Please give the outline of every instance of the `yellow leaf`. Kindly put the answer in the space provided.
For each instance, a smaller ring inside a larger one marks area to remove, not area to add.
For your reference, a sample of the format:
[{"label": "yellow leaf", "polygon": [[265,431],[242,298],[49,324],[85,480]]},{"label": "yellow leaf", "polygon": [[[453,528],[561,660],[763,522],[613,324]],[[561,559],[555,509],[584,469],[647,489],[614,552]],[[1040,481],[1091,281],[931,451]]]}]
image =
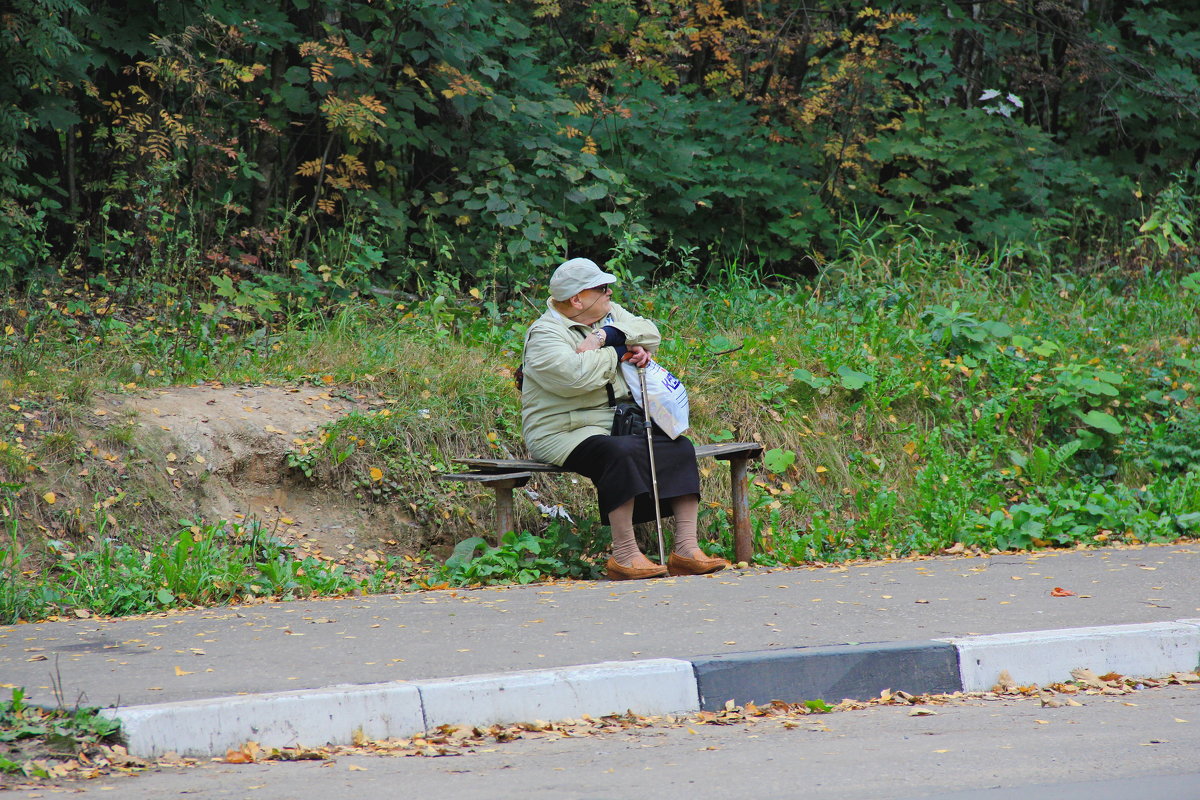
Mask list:
[{"label": "yellow leaf", "polygon": [[21,410],[21,406],[16,404],[9,404],[9,406],[10,410],[15,411],[19,411]]},{"label": "yellow leaf", "polygon": [[15,330],[13,326],[7,325],[4,331],[6,336],[11,336],[15,334]]},{"label": "yellow leaf", "polygon": [[370,477],[373,482],[381,482],[383,478],[383,472],[377,467],[372,467],[370,470]]},{"label": "yellow leaf", "polygon": [[193,672],[183,670],[180,666],[175,666],[175,672],[176,676],[183,676],[193,674]]},{"label": "yellow leaf", "polygon": [[815,469],[816,474],[817,473],[824,473],[828,471],[825,467],[821,466],[817,466]]},{"label": "yellow leaf", "polygon": [[469,290],[469,294],[473,297],[477,299],[481,299],[482,295],[478,288],[473,288]]},{"label": "yellow leaf", "polygon": [[55,492],[48,492],[43,495],[43,500],[48,504],[54,504],[57,499]]}]

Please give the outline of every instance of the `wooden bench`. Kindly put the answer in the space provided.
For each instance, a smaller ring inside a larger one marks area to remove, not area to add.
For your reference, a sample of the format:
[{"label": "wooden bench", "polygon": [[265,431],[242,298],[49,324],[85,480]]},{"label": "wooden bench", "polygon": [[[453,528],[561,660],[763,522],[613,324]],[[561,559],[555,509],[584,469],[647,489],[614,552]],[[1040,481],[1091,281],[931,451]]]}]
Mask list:
[{"label": "wooden bench", "polygon": [[[514,528],[513,490],[524,486],[535,473],[560,473],[566,471],[553,464],[533,460],[507,459],[466,458],[453,461],[470,468],[464,472],[441,474],[438,479],[479,483],[493,490],[495,494],[495,525],[498,537]],[[764,450],[761,444],[752,442],[701,444],[695,447],[697,459],[708,458],[729,462],[730,467],[735,561],[749,562],[753,556],[752,535],[749,517],[749,486],[748,471],[750,461],[760,459]]]}]

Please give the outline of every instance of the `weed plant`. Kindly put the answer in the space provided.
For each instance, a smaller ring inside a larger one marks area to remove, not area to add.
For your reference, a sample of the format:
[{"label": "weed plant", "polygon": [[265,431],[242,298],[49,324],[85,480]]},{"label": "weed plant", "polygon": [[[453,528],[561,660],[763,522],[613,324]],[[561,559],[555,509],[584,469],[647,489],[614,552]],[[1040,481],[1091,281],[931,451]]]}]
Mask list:
[{"label": "weed plant", "polygon": [[7,752],[0,756],[0,772],[34,778],[51,777],[45,768],[45,761],[23,758],[16,760],[5,756],[21,751],[23,745],[32,741],[44,743],[50,753],[64,755],[84,753],[99,744],[116,742],[120,726],[119,721],[99,715],[98,709],[83,707],[47,709],[26,704],[24,689],[12,687],[9,699],[0,701],[0,743]]},{"label": "weed plant", "polygon": [[[657,357],[689,386],[695,441],[760,440],[768,450],[752,481],[752,520],[759,562],[775,564],[876,558],[937,551],[958,544],[983,550],[1166,540],[1200,533],[1200,411],[1200,274],[1173,270],[1063,272],[933,242],[915,225],[860,234],[811,281],[786,281],[745,263],[700,264],[692,252],[678,274],[708,277],[649,286],[647,281],[617,286],[617,302],[659,322],[667,337]],[[397,303],[360,298],[269,313],[237,306],[232,297],[210,305],[168,291],[128,312],[104,307],[95,286],[45,287],[7,302],[0,341],[0,479],[24,484],[11,507],[8,559],[41,559],[45,538],[67,541],[69,508],[38,503],[54,476],[73,474],[94,458],[77,445],[91,435],[66,411],[53,430],[32,430],[28,410],[87,405],[93,391],[199,382],[305,382],[378,399],[375,412],[349,415],[295,446],[288,463],[297,477],[342,488],[353,502],[407,505],[423,536],[416,549],[465,542],[441,578],[458,584],[590,573],[565,550],[545,511],[558,507],[583,520],[595,506],[590,486],[569,476],[539,476],[528,487],[537,497],[518,495],[516,533],[493,548],[469,540],[488,529],[489,491],[434,479],[462,456],[523,456],[518,397],[512,381],[526,327],[544,309],[543,289],[529,286],[503,300],[494,286],[457,283],[434,275],[422,297]],[[309,592],[315,582],[340,587],[337,576],[256,552],[249,533],[209,530],[190,542],[165,507],[157,524],[141,523],[163,567],[133,557],[130,530],[75,530],[113,544],[69,548],[78,564],[52,553],[54,574],[70,579],[70,598],[47,598],[44,587],[0,584],[10,606],[59,607],[78,602],[118,610],[161,606],[160,589],[182,602],[219,602],[255,586],[262,592]],[[701,464],[709,549],[730,554],[727,472],[717,464]],[[248,554],[219,575],[193,575],[189,562],[210,562],[215,547]],[[153,586],[101,601],[95,585]],[[121,505],[148,500],[129,482]],[[27,519],[49,530],[39,538]]]}]

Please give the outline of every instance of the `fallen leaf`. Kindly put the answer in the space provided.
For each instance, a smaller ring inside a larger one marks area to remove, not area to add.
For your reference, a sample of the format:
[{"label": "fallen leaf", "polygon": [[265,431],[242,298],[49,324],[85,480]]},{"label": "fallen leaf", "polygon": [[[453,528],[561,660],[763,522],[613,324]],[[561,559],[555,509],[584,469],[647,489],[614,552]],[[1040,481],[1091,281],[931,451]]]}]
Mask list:
[{"label": "fallen leaf", "polygon": [[1054,587],[1050,592],[1050,596],[1055,597],[1061,597],[1076,596],[1075,592],[1059,587]]},{"label": "fallen leaf", "polygon": [[53,504],[56,502],[57,498],[56,494],[53,492],[47,492],[42,496],[44,501],[48,504]]},{"label": "fallen leaf", "polygon": [[993,688],[993,691],[1000,692],[1007,692],[1015,690],[1018,685],[1008,670],[1001,670],[997,678],[997,682]]},{"label": "fallen leaf", "polygon": [[180,666],[175,666],[175,672],[176,676],[183,676],[193,674],[193,672],[183,670]]},{"label": "fallen leaf", "polygon": [[1093,671],[1087,668],[1077,668],[1070,671],[1071,676],[1078,682],[1090,688],[1104,689],[1106,685]]}]

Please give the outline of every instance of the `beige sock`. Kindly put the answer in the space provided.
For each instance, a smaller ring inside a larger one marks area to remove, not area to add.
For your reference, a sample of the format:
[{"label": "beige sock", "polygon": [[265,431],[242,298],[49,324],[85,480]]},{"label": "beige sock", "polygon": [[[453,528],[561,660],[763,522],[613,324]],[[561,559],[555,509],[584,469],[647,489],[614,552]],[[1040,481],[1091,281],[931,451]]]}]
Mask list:
[{"label": "beige sock", "polygon": [[609,519],[612,535],[612,557],[619,565],[627,567],[632,565],[634,559],[641,554],[637,544],[632,520],[635,500],[631,500],[609,513]]},{"label": "beige sock", "polygon": [[693,494],[672,498],[672,505],[675,521],[675,531],[672,552],[688,558],[693,558],[699,548],[698,543],[697,525],[699,497]]}]

